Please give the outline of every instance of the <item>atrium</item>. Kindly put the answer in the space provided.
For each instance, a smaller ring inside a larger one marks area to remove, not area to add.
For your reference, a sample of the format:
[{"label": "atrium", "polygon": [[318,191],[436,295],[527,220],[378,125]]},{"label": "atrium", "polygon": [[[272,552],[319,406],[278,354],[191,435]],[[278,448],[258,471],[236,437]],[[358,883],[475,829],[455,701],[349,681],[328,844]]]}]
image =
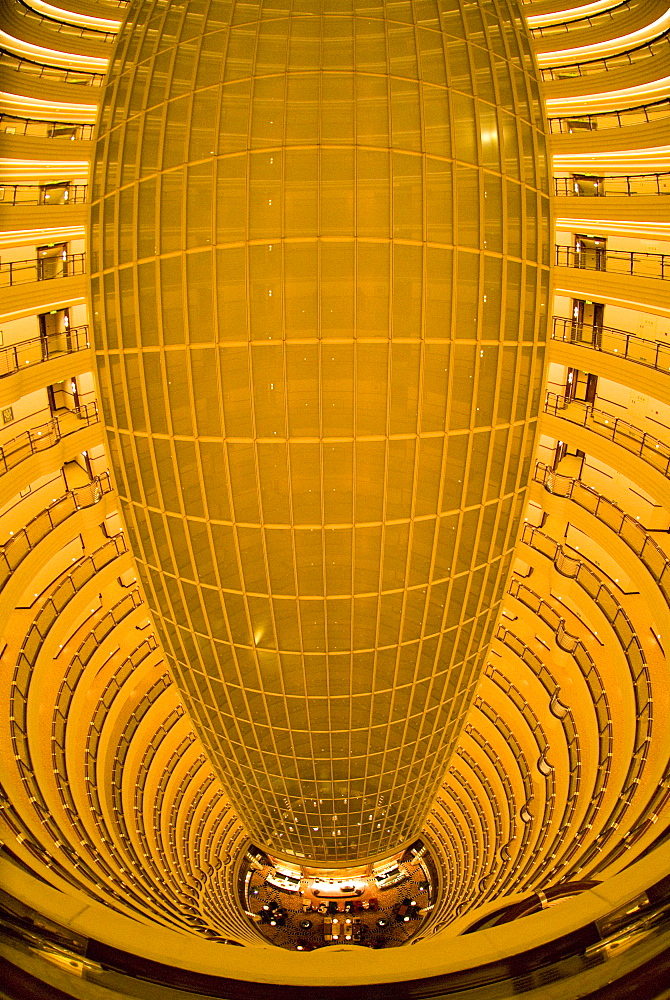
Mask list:
[{"label": "atrium", "polygon": [[654,0],[131,0],[0,0],[0,814],[1,998],[336,998],[505,997],[670,998],[670,686],[665,652],[670,636],[670,9]]}]

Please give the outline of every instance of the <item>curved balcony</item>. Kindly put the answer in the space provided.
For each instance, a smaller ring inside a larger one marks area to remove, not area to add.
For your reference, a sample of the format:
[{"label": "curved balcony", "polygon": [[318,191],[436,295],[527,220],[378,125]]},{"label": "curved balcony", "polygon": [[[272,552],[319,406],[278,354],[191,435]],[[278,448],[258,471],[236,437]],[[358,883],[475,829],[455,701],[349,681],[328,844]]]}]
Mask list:
[{"label": "curved balcony", "polygon": [[59,441],[83,427],[87,427],[99,421],[97,402],[91,402],[72,410],[62,415],[53,417],[50,421],[36,427],[32,427],[0,446],[0,477],[32,456],[55,446]]},{"label": "curved balcony", "polygon": [[670,46],[670,31],[665,31],[656,38],[628,50],[605,57],[541,68],[541,77],[543,81],[555,81],[568,80],[591,75],[602,72],[608,72],[635,64],[650,57],[665,54]]},{"label": "curved balcony", "polygon": [[[514,632],[501,623],[495,634],[495,640],[505,645],[521,662],[542,686],[549,701],[549,714],[557,720],[563,732],[565,754],[567,758],[569,773],[565,803],[561,825],[567,832],[574,817],[578,802],[578,792],[582,779],[581,744],[578,723],[571,707],[560,703],[561,688],[554,674],[530,647]],[[546,852],[545,862],[540,866],[540,872],[548,868],[561,843],[558,836],[552,848]]]},{"label": "curved balcony", "polygon": [[[37,777],[28,739],[29,718],[28,697],[36,676],[35,667],[53,628],[66,612],[77,613],[76,598],[81,594],[83,599],[88,584],[102,572],[108,578],[116,560],[127,552],[124,536],[120,534],[111,538],[90,555],[79,560],[40,606],[27,632],[14,668],[10,691],[10,734],[16,762],[20,762],[20,779],[33,807],[36,816],[70,862],[97,885],[95,864],[90,866],[87,859],[74,850],[48,804]],[[49,661],[54,654],[50,650]]]},{"label": "curved balcony", "polygon": [[75,204],[85,204],[87,200],[88,185],[73,183],[66,181],[54,181],[49,183],[39,184],[0,184],[0,207],[7,206],[59,206]]},{"label": "curved balcony", "polygon": [[632,126],[648,123],[652,123],[670,116],[670,97],[660,100],[622,109],[612,110],[605,110],[588,114],[553,117],[548,119],[551,134],[562,133],[572,134]]},{"label": "curved balcony", "polygon": [[[598,823],[604,825],[598,840],[597,854],[614,833],[623,815],[632,805],[637,787],[645,771],[652,739],[652,711],[653,695],[650,671],[644,651],[629,615],[610,588],[590,566],[565,551],[564,547],[539,528],[525,524],[521,541],[551,561],[559,574],[576,582],[584,595],[588,596],[610,627],[623,653],[628,669],[629,691],[634,700],[634,732],[631,746],[626,756],[628,764],[625,774],[621,776],[621,793],[619,799],[611,808],[608,817],[602,815],[602,805],[599,810]],[[626,744],[625,728],[617,729]],[[581,858],[579,867],[584,868],[586,860]],[[623,685],[625,675],[621,674],[620,680]],[[624,744],[618,744],[620,751]]]},{"label": "curved balcony", "polygon": [[76,37],[85,38],[106,43],[113,43],[116,39],[118,31],[106,30],[69,22],[40,12],[32,8],[23,0],[15,0],[13,7],[13,13],[17,14],[39,26],[45,26],[52,33],[59,33]]},{"label": "curved balcony", "polygon": [[585,248],[581,250],[572,246],[555,245],[555,266],[599,271],[613,274],[665,280],[670,279],[670,254],[649,253],[640,251],[606,250]]},{"label": "curved balcony", "polygon": [[630,668],[636,695],[638,702],[638,679],[643,676],[646,680],[644,696],[638,706],[638,714],[650,702],[651,694],[648,670],[644,653],[629,616],[611,590],[595,572],[583,561],[567,553],[562,545],[539,528],[526,523],[521,536],[522,542],[552,561],[557,572],[563,576],[575,580],[603,614],[611,626],[620,644]]},{"label": "curved balcony", "polygon": [[637,6],[633,0],[623,0],[623,2],[615,3],[611,8],[590,15],[541,26],[531,27],[530,31],[533,38],[543,38],[551,35],[562,34],[578,29],[590,28],[601,26],[614,19],[618,18],[623,10],[632,10]]},{"label": "curved balcony", "polygon": [[51,138],[75,140],[92,140],[94,128],[93,124],[77,122],[68,122],[26,118],[0,112],[0,133],[13,136],[28,136],[40,138]]},{"label": "curved balcony", "polygon": [[[509,595],[517,600],[541,620],[553,634],[556,645],[571,656],[588,689],[597,725],[599,750],[597,771],[591,795],[591,806],[585,816],[590,817],[597,809],[596,802],[604,792],[609,778],[613,741],[613,722],[606,688],[595,661],[581,638],[570,632],[566,619],[550,604],[517,577],[513,577],[508,588]],[[561,704],[558,695],[551,699],[550,712],[559,719],[568,713],[568,707]]]},{"label": "curved balcony", "polygon": [[96,477],[89,483],[68,491],[33,518],[0,547],[0,590],[1,592],[14,572],[23,561],[39,544],[49,534],[75,513],[98,503],[104,495],[112,491],[109,472]]},{"label": "curved balcony", "polygon": [[55,65],[46,64],[17,55],[5,49],[0,49],[0,68],[5,67],[48,82],[98,87],[102,86],[104,79],[104,74],[84,70],[68,68]]},{"label": "curved balcony", "polygon": [[594,407],[593,404],[548,392],[545,402],[544,412],[581,427],[585,428],[623,448],[657,470],[666,478],[670,478],[670,446],[659,439],[628,422],[606,411]]},{"label": "curved balcony", "polygon": [[576,322],[569,318],[554,316],[551,337],[552,341],[575,345],[627,360],[663,373],[670,373],[670,344],[648,339],[610,327],[596,326]]},{"label": "curved balcony", "polygon": [[0,265],[0,287],[10,287],[20,284],[71,277],[85,274],[86,253],[78,253],[10,262]]},{"label": "curved balcony", "polygon": [[25,370],[27,366],[33,366],[65,355],[69,355],[90,348],[88,325],[70,328],[66,331],[23,341],[0,348],[0,379]]},{"label": "curved balcony", "polygon": [[660,590],[666,603],[670,606],[670,559],[652,536],[638,520],[625,512],[618,505],[579,480],[559,474],[543,463],[537,461],[533,478],[535,482],[539,483],[552,495],[568,499],[593,515],[616,534],[641,561],[653,578]]},{"label": "curved balcony", "polygon": [[[240,1000],[276,1000],[289,994],[313,993],[326,1000],[370,988],[378,1000],[419,999],[440,993],[461,1000],[476,993],[483,1000],[532,989],[539,983],[561,984],[566,997],[586,996],[589,992],[620,996],[649,995],[650,962],[658,957],[656,972],[663,978],[670,967],[667,948],[670,939],[669,896],[666,878],[668,847],[662,844],[652,854],[602,884],[541,911],[485,930],[455,937],[441,935],[417,942],[403,957],[402,982],[389,979],[388,961],[369,949],[352,948],[334,975],[331,963],[312,954],[309,974],[304,969],[304,956],[279,952],[272,955],[272,968],[267,970],[267,951],[243,950],[222,939],[214,943],[167,928],[153,928],[118,913],[106,914],[100,902],[63,902],[63,894],[7,862],[1,864],[7,893],[19,901],[10,906],[7,946],[9,985],[15,995],[39,995],[54,978],[54,960],[58,960],[60,988],[75,994],[83,986],[106,988],[111,1000],[148,990],[156,1000],[165,1000],[180,990]],[[651,987],[668,981],[651,973]],[[622,964],[618,950],[627,957]]]},{"label": "curved balcony", "polygon": [[655,173],[599,176],[595,175],[576,175],[572,177],[554,177],[554,196],[562,197],[649,196],[670,194],[670,171]]}]

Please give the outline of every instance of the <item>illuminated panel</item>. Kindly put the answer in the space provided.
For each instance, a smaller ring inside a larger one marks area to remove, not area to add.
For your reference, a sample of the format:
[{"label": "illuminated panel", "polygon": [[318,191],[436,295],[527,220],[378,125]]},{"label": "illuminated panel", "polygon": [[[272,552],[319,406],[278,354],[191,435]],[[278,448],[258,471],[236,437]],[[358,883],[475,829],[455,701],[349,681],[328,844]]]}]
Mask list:
[{"label": "illuminated panel", "polygon": [[548,207],[545,146],[534,66],[517,7],[505,2],[397,2],[204,2],[134,4],[122,37],[105,97],[98,143],[93,212],[93,280],[98,368],[111,454],[128,528],[148,598],[188,708],[224,784],[256,842],[275,853],[334,863],[389,854],[416,837],[439,785],[476,685],[507,572],[528,473],[542,369],[548,277]]}]

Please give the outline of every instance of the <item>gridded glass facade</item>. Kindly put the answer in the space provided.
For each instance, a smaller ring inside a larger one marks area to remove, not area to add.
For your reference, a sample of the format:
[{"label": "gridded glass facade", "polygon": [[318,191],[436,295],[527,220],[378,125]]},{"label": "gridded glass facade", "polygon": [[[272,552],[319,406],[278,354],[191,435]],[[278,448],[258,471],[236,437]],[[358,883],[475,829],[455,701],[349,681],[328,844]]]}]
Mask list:
[{"label": "gridded glass facade", "polygon": [[477,682],[507,573],[529,471],[543,363],[549,264],[546,153],[535,69],[517,5],[506,0],[258,0],[148,0],[133,5],[113,63],[99,133],[94,185],[92,261],[97,362],[109,444],[129,534],[171,664],[195,724],[250,834],[267,849],[330,864],[387,854],[417,836],[440,782]]}]

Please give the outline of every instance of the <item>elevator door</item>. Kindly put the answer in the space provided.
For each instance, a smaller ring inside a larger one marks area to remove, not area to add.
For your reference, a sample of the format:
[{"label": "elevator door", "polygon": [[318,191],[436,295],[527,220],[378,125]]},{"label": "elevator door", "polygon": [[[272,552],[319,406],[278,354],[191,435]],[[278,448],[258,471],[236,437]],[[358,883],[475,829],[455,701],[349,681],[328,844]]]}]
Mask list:
[{"label": "elevator door", "polygon": [[573,299],[572,315],[573,319],[573,340],[580,342],[591,343],[597,346],[600,344],[604,313],[604,303]]},{"label": "elevator door", "polygon": [[603,177],[575,174],[573,177],[574,191],[577,196],[599,196],[604,193]]},{"label": "elevator door", "polygon": [[57,354],[66,353],[70,349],[69,338],[69,308],[50,311],[39,315],[39,326],[42,355],[43,361]]},{"label": "elevator door", "polygon": [[67,272],[67,243],[60,243],[37,247],[37,272],[38,280],[45,280],[59,277],[66,276]]},{"label": "elevator door", "polygon": [[77,410],[79,406],[79,394],[76,379],[75,377],[71,377],[54,384],[47,386],[47,390],[49,405],[52,415],[56,415],[66,410],[73,411]]},{"label": "elevator door", "polygon": [[590,373],[584,372],[575,368],[569,368],[566,381],[565,395],[568,400],[574,400],[593,404],[596,398],[598,377]]},{"label": "elevator door", "polygon": [[593,236],[589,236],[578,234],[575,237],[575,259],[576,266],[589,269],[602,270],[606,270],[606,249],[607,241],[605,237]]}]

